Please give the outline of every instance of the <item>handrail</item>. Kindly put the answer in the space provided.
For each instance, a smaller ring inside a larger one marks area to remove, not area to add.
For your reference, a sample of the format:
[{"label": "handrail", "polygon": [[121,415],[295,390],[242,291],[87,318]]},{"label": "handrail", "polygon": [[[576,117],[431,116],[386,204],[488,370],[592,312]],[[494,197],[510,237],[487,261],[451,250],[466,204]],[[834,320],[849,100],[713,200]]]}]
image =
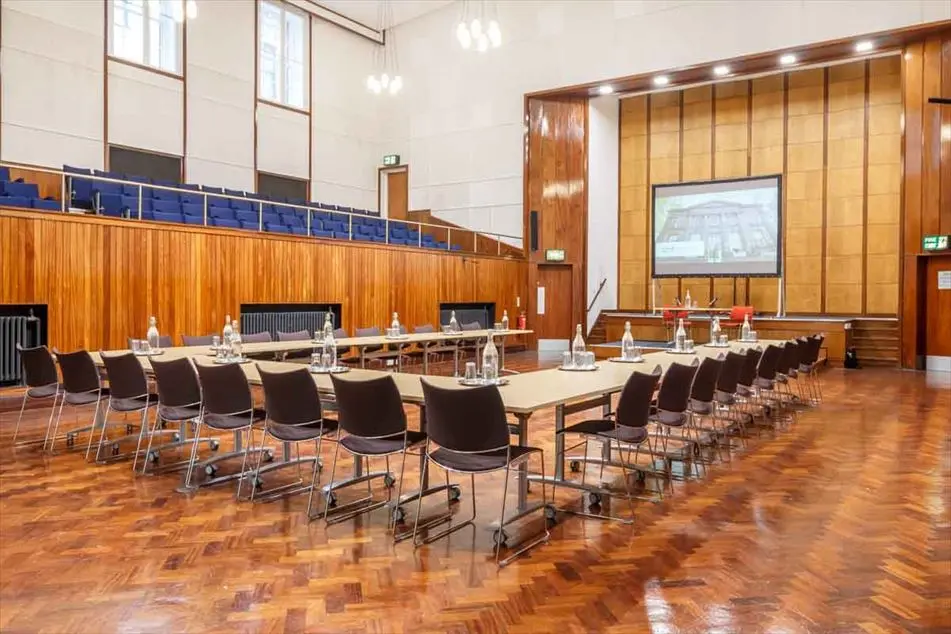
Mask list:
[{"label": "handrail", "polygon": [[[90,174],[80,174],[50,168],[25,165],[7,161],[0,161],[0,166],[60,176],[61,182],[61,211],[67,212],[72,195],[72,189],[67,187],[67,182],[76,179],[138,187],[138,210],[129,209],[129,220],[142,220],[142,210],[143,188],[201,196],[203,201],[203,226],[209,226],[208,207],[208,197],[250,202],[258,217],[258,231],[265,232],[263,223],[264,205],[275,205],[307,214],[307,236],[312,238],[311,231],[314,212],[327,213],[346,216],[348,241],[354,241],[354,218],[370,218],[383,221],[385,229],[385,244],[390,244],[390,222],[397,223],[408,229],[417,228],[416,247],[423,248],[423,228],[445,231],[447,235],[445,250],[452,251],[452,231],[473,233],[473,252],[478,253],[477,244],[477,237],[480,233],[491,236],[500,243],[502,237],[521,241],[523,237],[491,232],[478,232],[474,230],[461,228],[452,228],[441,225],[382,217],[379,211],[369,214],[356,213],[318,207],[315,201],[313,205],[285,202],[214,192],[107,177]],[[94,201],[96,215],[102,215],[98,197]],[[136,217],[131,215],[137,210]]]},{"label": "handrail", "polygon": [[607,281],[607,278],[604,278],[600,283],[598,288],[593,298],[587,308],[586,313],[590,311],[594,305],[603,289]]}]

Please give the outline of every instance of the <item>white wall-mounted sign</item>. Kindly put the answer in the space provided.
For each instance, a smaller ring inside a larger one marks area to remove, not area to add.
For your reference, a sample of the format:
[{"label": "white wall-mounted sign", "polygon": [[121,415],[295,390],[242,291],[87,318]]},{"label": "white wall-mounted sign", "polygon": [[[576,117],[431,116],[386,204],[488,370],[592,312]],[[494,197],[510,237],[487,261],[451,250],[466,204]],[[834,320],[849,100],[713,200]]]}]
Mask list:
[{"label": "white wall-mounted sign", "polygon": [[939,290],[951,290],[951,269],[946,271],[938,271],[937,277],[938,287]]}]

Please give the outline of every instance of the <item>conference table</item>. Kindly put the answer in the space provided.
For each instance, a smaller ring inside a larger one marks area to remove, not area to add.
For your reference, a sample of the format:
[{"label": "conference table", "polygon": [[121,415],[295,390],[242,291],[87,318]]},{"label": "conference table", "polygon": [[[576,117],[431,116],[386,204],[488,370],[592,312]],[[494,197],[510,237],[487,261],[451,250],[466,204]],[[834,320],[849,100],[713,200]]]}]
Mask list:
[{"label": "conference table", "polygon": [[[547,483],[595,492],[597,488],[581,486],[565,478],[565,447],[563,431],[567,415],[600,407],[603,414],[610,411],[612,395],[620,392],[633,372],[652,373],[659,367],[662,374],[674,363],[689,364],[707,357],[716,357],[728,351],[743,352],[748,348],[782,344],[784,340],[761,340],[755,343],[731,341],[727,348],[704,345],[697,346],[693,354],[674,353],[669,351],[646,352],[642,363],[619,363],[608,360],[596,363],[597,371],[566,371],[556,368],[527,372],[506,377],[508,382],[498,388],[506,411],[518,421],[510,427],[522,445],[530,444],[530,419],[537,412],[554,408],[555,444],[555,474],[544,479]],[[404,402],[421,407],[421,425],[425,424],[425,406],[421,380],[443,388],[465,389],[456,377],[387,372],[377,370],[353,369],[341,376],[350,380],[368,380],[384,376],[391,376]],[[518,506],[515,513],[507,522],[537,510],[542,504],[528,504],[528,481],[542,481],[541,476],[530,476],[524,463],[518,470]],[[278,361],[259,361],[241,364],[250,384],[261,385],[258,368],[270,372],[288,371],[301,368],[301,364]],[[211,363],[212,356],[207,346],[166,348],[160,358],[167,359],[190,357],[197,363]],[[308,341],[248,344],[242,348],[248,354],[289,351],[311,346]],[[445,490],[445,486],[430,488],[424,480],[420,490],[406,495],[396,502],[397,506],[422,496]],[[311,374],[320,393],[332,396],[333,386],[328,374]],[[376,345],[375,342],[355,341],[375,338],[339,339],[340,345]],[[606,444],[602,459],[610,465],[610,445]],[[470,331],[461,334],[466,338],[472,338],[488,331]],[[360,460],[354,463],[354,477],[361,477]],[[150,369],[148,356],[139,358],[148,373]],[[99,355],[93,355],[97,364],[102,364]],[[291,454],[285,444],[285,458]],[[421,455],[421,466],[426,459]]]}]

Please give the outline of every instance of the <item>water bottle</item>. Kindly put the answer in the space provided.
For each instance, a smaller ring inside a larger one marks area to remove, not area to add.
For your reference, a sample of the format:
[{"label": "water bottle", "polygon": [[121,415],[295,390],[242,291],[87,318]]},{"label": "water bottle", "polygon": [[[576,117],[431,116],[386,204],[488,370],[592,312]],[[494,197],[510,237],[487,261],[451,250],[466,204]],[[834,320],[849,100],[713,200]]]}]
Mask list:
[{"label": "water bottle", "polygon": [[502,331],[509,331],[509,319],[508,315],[507,310],[503,310],[503,315],[501,321],[501,327]]},{"label": "water bottle", "polygon": [[498,369],[499,357],[498,352],[494,344],[492,334],[490,333],[483,351],[483,379],[487,382],[494,382],[498,376]]},{"label": "water bottle", "polygon": [[741,329],[741,339],[745,341],[749,341],[751,328],[749,321],[749,313],[744,313],[744,320]]},{"label": "water bottle", "polygon": [[456,318],[455,311],[451,311],[451,315],[449,323],[449,328],[450,332],[455,333],[460,332],[459,324]]},{"label": "water bottle", "polygon": [[160,347],[160,337],[157,325],[156,317],[150,315],[149,322],[149,326],[146,337],[151,351],[158,351]]},{"label": "water bottle", "polygon": [[622,359],[626,361],[631,361],[637,358],[636,347],[631,331],[631,325],[629,321],[625,322],[624,333],[621,342],[621,352]]},{"label": "water bottle", "polygon": [[332,321],[332,314],[328,312],[325,317],[325,322],[323,328],[322,339],[324,340],[328,337],[333,337],[334,328]]},{"label": "water bottle", "polygon": [[225,318],[225,324],[222,333],[222,345],[226,346],[230,346],[231,338],[233,334],[232,321],[229,313]]},{"label": "water bottle", "polygon": [[400,324],[397,312],[393,312],[390,327],[390,337],[399,337],[401,333]]},{"label": "water bottle", "polygon": [[586,349],[582,333],[582,328],[581,324],[577,324],[576,329],[576,334],[572,343],[572,362],[575,367],[582,367],[584,364],[584,354]]},{"label": "water bottle", "polygon": [[719,345],[719,336],[721,332],[720,321],[718,316],[712,316],[710,323],[710,343],[715,345]]},{"label": "water bottle", "polygon": [[323,344],[323,354],[328,355],[330,360],[329,368],[335,368],[337,365],[337,349],[332,327],[331,327],[330,331],[325,333]]},{"label": "water bottle", "polygon": [[688,289],[685,296],[685,304],[684,304],[686,308],[692,308],[692,302],[690,293],[689,289]]},{"label": "water bottle", "polygon": [[239,325],[237,320],[233,320],[231,326],[230,344],[231,356],[235,359],[240,359],[242,356],[242,342],[239,330]]},{"label": "water bottle", "polygon": [[675,350],[681,351],[685,350],[686,344],[687,335],[684,326],[684,322],[682,318],[679,321],[678,326],[675,337]]}]

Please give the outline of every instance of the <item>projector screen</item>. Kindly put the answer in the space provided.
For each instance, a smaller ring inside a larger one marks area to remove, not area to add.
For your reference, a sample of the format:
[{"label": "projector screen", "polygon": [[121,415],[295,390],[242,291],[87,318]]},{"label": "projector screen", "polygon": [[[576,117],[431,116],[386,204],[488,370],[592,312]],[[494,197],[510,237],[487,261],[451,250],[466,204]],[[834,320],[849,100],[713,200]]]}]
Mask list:
[{"label": "projector screen", "polygon": [[653,231],[652,267],[654,277],[709,276],[741,277],[756,276],[779,276],[781,272],[781,175],[739,179],[657,185],[652,187]]}]

